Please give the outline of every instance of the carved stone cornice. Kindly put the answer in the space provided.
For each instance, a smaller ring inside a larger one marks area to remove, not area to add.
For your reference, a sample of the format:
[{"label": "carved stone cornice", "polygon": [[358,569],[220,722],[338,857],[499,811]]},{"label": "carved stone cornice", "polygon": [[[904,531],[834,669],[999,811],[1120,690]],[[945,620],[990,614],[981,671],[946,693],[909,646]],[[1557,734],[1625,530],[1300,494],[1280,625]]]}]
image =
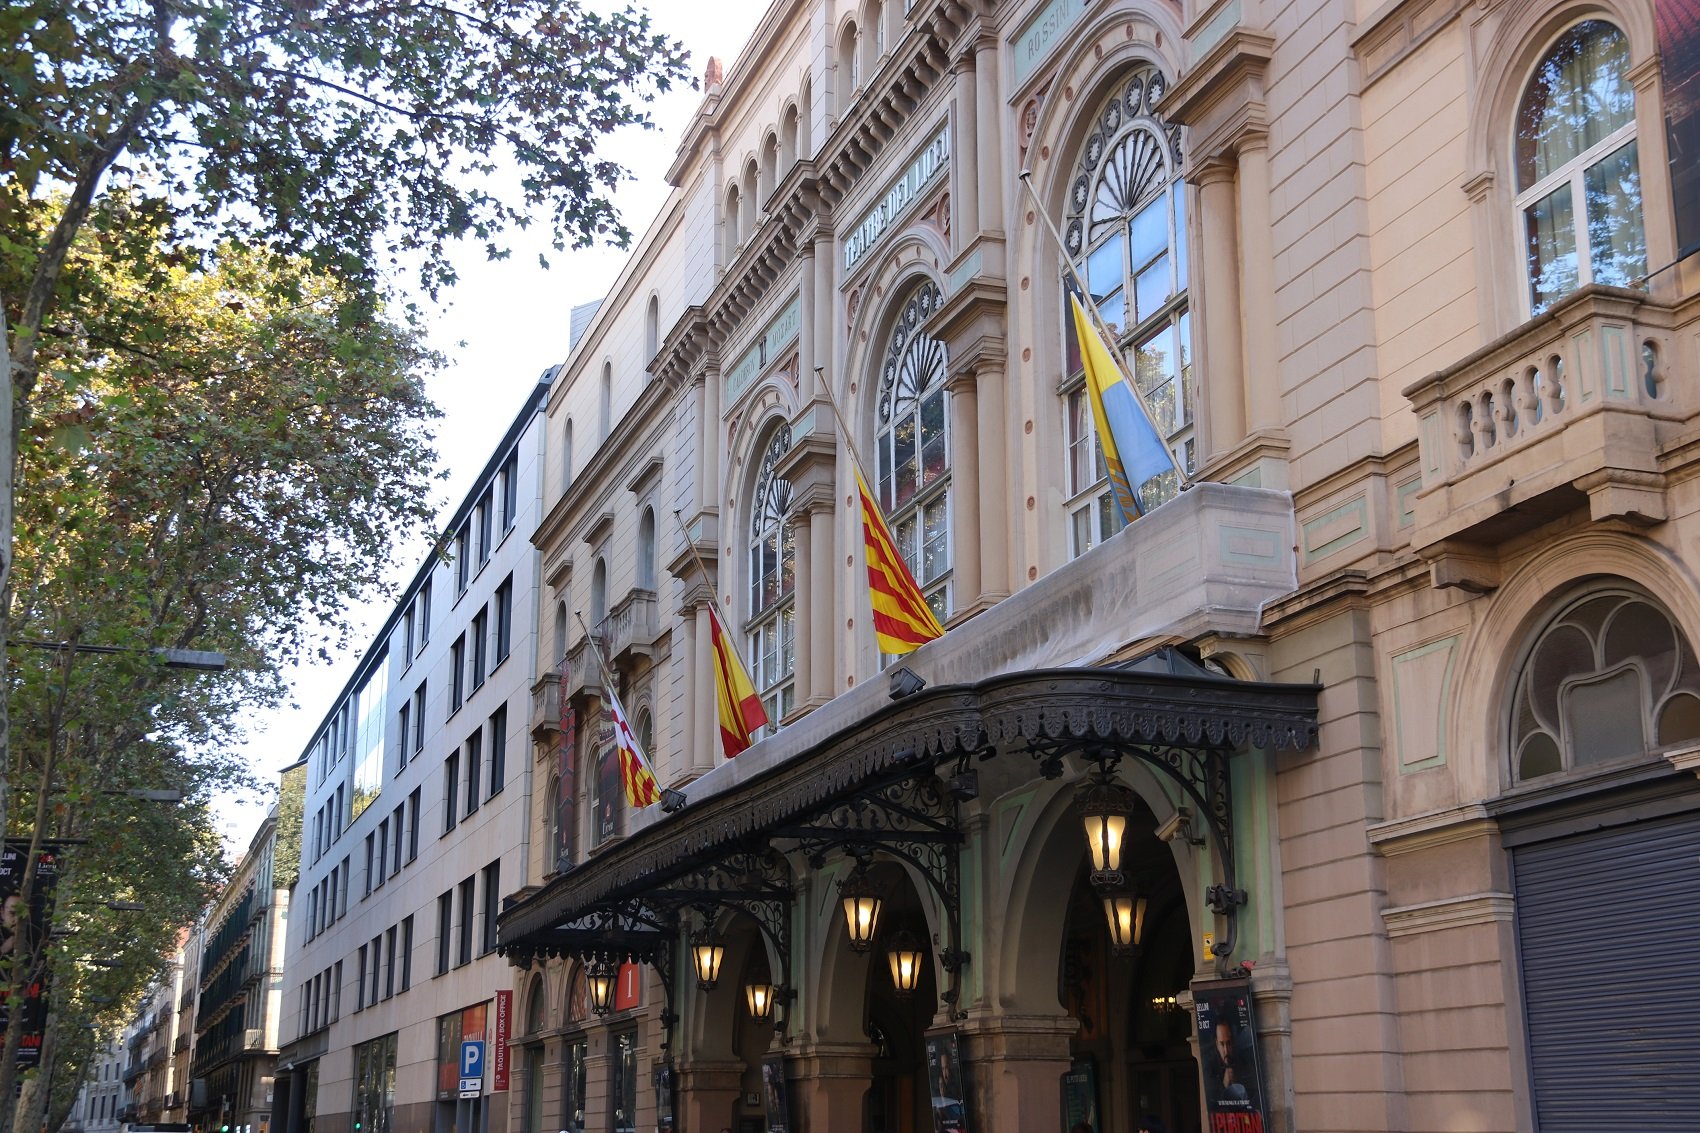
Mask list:
[{"label": "carved stone cornice", "polygon": [[1158,109],[1168,120],[1191,128],[1190,145],[1195,160],[1221,156],[1234,151],[1245,134],[1267,135],[1266,77],[1276,38],[1266,31],[1238,26],[1226,34],[1187,70],[1162,98]]}]

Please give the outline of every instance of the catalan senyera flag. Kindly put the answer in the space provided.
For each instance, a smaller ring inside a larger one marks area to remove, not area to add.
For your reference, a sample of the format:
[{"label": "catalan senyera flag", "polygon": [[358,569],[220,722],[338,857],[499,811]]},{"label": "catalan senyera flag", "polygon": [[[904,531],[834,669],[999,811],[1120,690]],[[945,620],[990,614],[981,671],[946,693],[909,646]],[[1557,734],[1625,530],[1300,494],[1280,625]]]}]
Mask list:
[{"label": "catalan senyera flag", "polygon": [[858,470],[856,474],[864,532],[867,570],[877,644],[882,653],[897,655],[907,654],[926,642],[942,636],[944,632],[899,553],[881,512]]},{"label": "catalan senyera flag", "polygon": [[751,745],[753,733],[770,722],[753,683],[712,606],[709,610],[712,650],[715,670],[718,716],[722,744],[726,758],[733,758]]},{"label": "catalan senyera flag", "polygon": [[613,720],[621,777],[628,806],[635,808],[647,806],[660,800],[660,792],[657,780],[617,699],[611,689],[605,689],[608,709]]},{"label": "catalan senyera flag", "polygon": [[1086,385],[1100,447],[1113,488],[1113,497],[1124,522],[1130,522],[1143,513],[1135,490],[1148,480],[1175,467],[1173,457],[1108,346],[1090,324],[1078,296],[1070,294],[1073,318],[1082,356]]}]

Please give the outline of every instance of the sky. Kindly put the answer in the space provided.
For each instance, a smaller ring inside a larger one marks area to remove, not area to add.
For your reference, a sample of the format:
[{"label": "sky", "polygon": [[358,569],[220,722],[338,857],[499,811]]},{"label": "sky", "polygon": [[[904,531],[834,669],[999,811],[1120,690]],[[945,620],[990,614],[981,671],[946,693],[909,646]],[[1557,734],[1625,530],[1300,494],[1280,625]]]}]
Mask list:
[{"label": "sky", "polygon": [[[505,234],[512,254],[502,262],[488,262],[479,243],[463,245],[455,261],[460,281],[436,308],[423,295],[414,298],[428,313],[430,343],[448,359],[448,365],[427,383],[428,393],[444,414],[436,424],[439,467],[448,473],[437,492],[445,516],[467,491],[542,371],[565,358],[570,307],[605,295],[629,253],[606,248],[564,253],[553,250],[544,224],[523,231]],[[393,598],[380,598],[346,611],[354,647],[328,662],[294,669],[288,705],[254,715],[247,727],[247,741],[236,753],[263,781],[275,783],[277,771],[297,758],[351,673],[357,657],[392,609]],[[616,135],[604,152],[617,154],[636,177],[617,194],[624,221],[638,240],[664,204],[668,190],[664,177],[683,131],[701,104],[701,91],[684,88],[660,97],[651,109],[659,128]],[[728,71],[767,5],[767,0],[635,0],[652,15],[656,29],[683,41],[690,53],[690,72],[700,80],[709,57],[718,55]],[[219,817],[228,853],[240,855],[269,805],[257,796],[220,800]],[[386,567],[389,581],[400,584],[412,576],[426,551],[423,543],[400,551]],[[539,252],[548,257],[551,270],[539,266]]]}]

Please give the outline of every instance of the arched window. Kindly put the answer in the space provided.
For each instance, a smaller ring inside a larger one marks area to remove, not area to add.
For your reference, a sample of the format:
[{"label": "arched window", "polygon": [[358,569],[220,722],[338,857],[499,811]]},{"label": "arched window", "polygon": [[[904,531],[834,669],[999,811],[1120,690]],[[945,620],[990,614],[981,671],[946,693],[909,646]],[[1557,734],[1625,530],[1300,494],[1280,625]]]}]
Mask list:
[{"label": "arched window", "polygon": [[612,415],[612,369],[611,362],[605,361],[602,368],[599,396],[599,435],[601,440],[605,440],[611,435]]},{"label": "arched window", "polygon": [[865,13],[864,26],[867,30],[865,35],[868,51],[867,60],[864,66],[864,73],[872,74],[878,61],[884,54],[886,45],[885,22],[883,6],[878,0],[872,0]]},{"label": "arched window", "polygon": [[762,158],[760,199],[764,202],[770,200],[777,186],[780,175],[780,142],[776,133],[770,132],[765,139],[762,151]]},{"label": "arched window", "polygon": [[554,640],[557,657],[563,664],[568,653],[569,638],[569,617],[567,605],[564,601],[557,603],[554,622],[555,635]]},{"label": "arched window", "polygon": [[562,489],[564,493],[570,486],[573,479],[573,425],[570,417],[564,424],[562,435],[561,465],[562,471]]},{"label": "arched window", "polygon": [[644,754],[654,766],[657,755],[654,744],[654,733],[653,716],[649,709],[645,708],[639,711],[634,727],[636,737]]},{"label": "arched window", "polygon": [[640,520],[638,543],[638,557],[636,573],[638,588],[654,591],[656,585],[656,542],[655,519],[653,509],[645,508]]},{"label": "arched window", "polygon": [[738,187],[734,183],[727,192],[724,214],[724,258],[728,263],[734,258],[740,243],[739,228],[741,207]]},{"label": "arched window", "polygon": [[782,119],[779,165],[782,176],[799,158],[801,152],[799,130],[800,118],[798,106],[794,104],[787,106]]},{"label": "arched window", "polygon": [[812,111],[812,86],[808,79],[804,79],[798,101],[798,117],[795,155],[800,161],[813,155],[813,150],[810,126]]},{"label": "arched window", "polygon": [[791,446],[790,428],[781,422],[769,437],[755,483],[751,507],[749,571],[749,639],[753,681],[762,698],[770,722],[766,734],[770,734],[795,706],[795,547],[793,530],[787,513],[791,497],[791,484],[776,473],[776,465]]},{"label": "arched window", "polygon": [[1628,40],[1618,28],[1599,20],[1586,20],[1563,32],[1537,65],[1520,102],[1515,135],[1516,204],[1523,221],[1531,314],[1539,313],[1572,289],[1591,283],[1625,286],[1645,273],[1647,265],[1639,176],[1633,87],[1628,77],[1630,57]]},{"label": "arched window", "polygon": [[591,614],[591,628],[594,633],[607,616],[608,609],[607,600],[607,575],[606,558],[599,556],[595,562],[592,573],[590,602]]},{"label": "arched window", "polygon": [[[1194,469],[1192,354],[1187,288],[1185,187],[1181,179],[1180,129],[1161,120],[1152,109],[1167,87],[1158,69],[1145,64],[1129,75],[1099,107],[1070,181],[1065,211],[1065,249],[1087,281],[1093,301],[1111,329],[1160,431],[1164,433],[1183,468]],[[1066,418],[1071,555],[1078,555],[1120,528],[1095,432],[1066,295],[1074,283],[1066,276],[1063,323],[1069,379]],[[1143,506],[1151,508],[1178,492],[1178,479],[1172,471],[1137,487]]]},{"label": "arched window", "polygon": [[743,214],[740,224],[740,229],[747,240],[755,234],[761,201],[759,195],[757,165],[752,157],[746,164],[743,179],[742,193],[743,197]]},{"label": "arched window", "polygon": [[527,1012],[524,1033],[528,1035],[536,1035],[544,1029],[546,1014],[546,1006],[543,979],[535,975],[529,986],[528,993]]},{"label": "arched window", "polygon": [[1689,642],[1668,614],[1641,596],[1624,590],[1591,594],[1571,604],[1544,627],[1524,661],[1512,702],[1510,745],[1513,779],[1525,781],[1636,757],[1700,739],[1700,665]]},{"label": "arched window", "polygon": [[838,90],[837,107],[840,114],[845,113],[861,83],[859,51],[859,39],[855,22],[850,22],[843,28],[838,47],[837,84]]},{"label": "arched window", "polygon": [[950,575],[950,522],[948,502],[950,463],[945,389],[947,358],[945,345],[922,329],[922,324],[943,305],[939,287],[929,280],[913,290],[901,308],[884,351],[876,406],[878,494],[896,545],[941,624],[951,614]]},{"label": "arched window", "polygon": [[648,300],[645,319],[645,339],[646,363],[654,360],[659,351],[660,345],[658,296],[652,294]]}]

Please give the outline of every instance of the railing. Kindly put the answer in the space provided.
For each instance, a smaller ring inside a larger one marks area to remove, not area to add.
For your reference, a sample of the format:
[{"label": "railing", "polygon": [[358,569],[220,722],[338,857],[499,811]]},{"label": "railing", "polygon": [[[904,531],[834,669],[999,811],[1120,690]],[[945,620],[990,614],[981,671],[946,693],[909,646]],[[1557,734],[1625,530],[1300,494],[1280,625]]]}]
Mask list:
[{"label": "railing", "polygon": [[[1659,442],[1695,413],[1695,393],[1673,378],[1687,363],[1679,359],[1678,310],[1637,290],[1591,285],[1452,366],[1411,384],[1403,391],[1417,413],[1423,486],[1417,504],[1418,545],[1427,545],[1487,523],[1504,522],[1515,509],[1554,489],[1597,491],[1600,475],[1616,481],[1656,474]],[[1531,523],[1564,503],[1555,497],[1544,506],[1524,508]]]},{"label": "railing", "polygon": [[634,589],[615,606],[597,628],[598,638],[603,642],[609,662],[619,666],[629,661],[633,654],[647,655],[658,634],[658,603],[654,590]]},{"label": "railing", "polygon": [[534,684],[531,691],[530,731],[534,739],[544,741],[559,733],[561,716],[561,683],[559,674],[551,672],[542,675]]}]

